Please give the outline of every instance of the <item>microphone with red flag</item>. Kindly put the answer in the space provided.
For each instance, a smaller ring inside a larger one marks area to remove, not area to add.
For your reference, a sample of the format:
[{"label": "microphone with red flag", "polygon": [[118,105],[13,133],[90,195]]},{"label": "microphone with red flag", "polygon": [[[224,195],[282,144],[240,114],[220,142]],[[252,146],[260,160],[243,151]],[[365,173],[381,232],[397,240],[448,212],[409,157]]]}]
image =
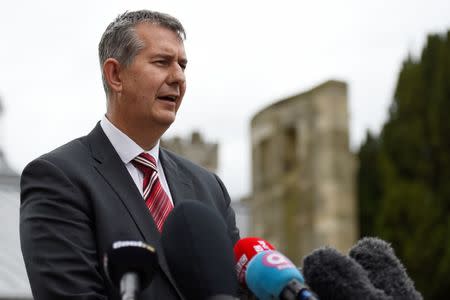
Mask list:
[{"label": "microphone with red flag", "polygon": [[236,264],[236,269],[239,281],[242,286],[248,287],[251,292],[260,300],[278,299],[287,300],[317,300],[317,298],[304,283],[303,277],[299,271],[292,262],[279,252],[275,250],[275,247],[265,240],[257,237],[248,237],[240,240],[234,245],[234,252]]},{"label": "microphone with red flag", "polygon": [[236,264],[236,268],[238,279],[240,284],[246,287],[245,276],[247,266],[250,260],[256,255],[261,252],[271,250],[275,250],[275,247],[265,240],[257,237],[248,237],[240,239],[235,245],[234,248],[234,252]]}]

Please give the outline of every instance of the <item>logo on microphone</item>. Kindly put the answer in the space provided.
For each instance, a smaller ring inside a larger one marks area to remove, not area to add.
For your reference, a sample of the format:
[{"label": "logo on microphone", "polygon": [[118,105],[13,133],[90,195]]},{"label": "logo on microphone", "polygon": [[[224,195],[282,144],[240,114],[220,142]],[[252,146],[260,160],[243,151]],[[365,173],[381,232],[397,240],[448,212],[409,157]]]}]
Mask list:
[{"label": "logo on microphone", "polygon": [[247,255],[243,254],[238,261],[236,265],[236,269],[238,274],[241,273],[242,269],[244,268],[248,261]]},{"label": "logo on microphone", "polygon": [[258,244],[253,246],[253,248],[257,253],[261,252],[273,249],[274,248],[270,248],[264,240],[258,240]]},{"label": "logo on microphone", "polygon": [[240,282],[244,282],[246,266],[248,262],[248,259],[246,255],[244,254],[243,254],[238,261],[236,265],[236,269],[238,277],[240,281]]},{"label": "logo on microphone", "polygon": [[295,265],[286,257],[280,253],[276,251],[268,251],[268,252],[264,254],[262,258],[262,262],[265,266],[275,268],[279,270],[281,270],[291,268],[295,268]]}]

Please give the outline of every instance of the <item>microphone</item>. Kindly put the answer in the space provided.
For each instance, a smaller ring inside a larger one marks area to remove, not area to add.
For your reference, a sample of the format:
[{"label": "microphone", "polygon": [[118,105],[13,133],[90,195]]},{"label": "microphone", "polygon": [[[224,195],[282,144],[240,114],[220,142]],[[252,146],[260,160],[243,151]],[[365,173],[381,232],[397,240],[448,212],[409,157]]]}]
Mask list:
[{"label": "microphone", "polygon": [[316,250],[304,258],[304,267],[303,269],[307,284],[317,293],[321,300],[358,300],[362,299],[369,300],[393,300],[393,298],[387,295],[381,290],[374,287],[370,280],[366,271],[353,259],[343,255],[333,248],[325,247]]},{"label": "microphone", "polygon": [[294,264],[287,258],[279,252],[274,250],[268,250],[256,254],[247,265],[245,280],[249,288],[259,300],[265,300],[277,299],[286,300],[318,300],[316,296],[308,287],[304,282],[304,278]]},{"label": "microphone", "polygon": [[378,288],[383,290],[386,294],[391,296],[396,299],[423,300],[422,295],[414,287],[414,283],[407,274],[405,268],[396,256],[392,247],[386,242],[377,238],[363,238],[350,250],[349,255],[356,261],[368,272],[368,276],[373,285]]},{"label": "microphone", "polygon": [[232,243],[227,233],[227,229],[222,217],[213,209],[204,205],[198,201],[183,201],[174,207],[165,222],[161,238],[162,247],[171,273],[183,295],[188,299],[201,300],[205,299],[230,300],[237,296],[238,284],[233,261]]},{"label": "microphone", "polygon": [[139,292],[146,288],[150,283],[157,268],[157,255],[153,247],[140,241],[115,241],[109,251],[104,255],[103,262],[104,271],[113,286],[117,287],[120,291],[123,300],[134,300]]},{"label": "microphone", "polygon": [[263,239],[256,237],[246,237],[248,238],[243,238],[238,241],[233,248],[236,265],[236,270],[238,278],[239,283],[246,287],[245,279],[245,275],[248,263],[255,255],[263,251],[272,250],[276,249],[268,242]]}]

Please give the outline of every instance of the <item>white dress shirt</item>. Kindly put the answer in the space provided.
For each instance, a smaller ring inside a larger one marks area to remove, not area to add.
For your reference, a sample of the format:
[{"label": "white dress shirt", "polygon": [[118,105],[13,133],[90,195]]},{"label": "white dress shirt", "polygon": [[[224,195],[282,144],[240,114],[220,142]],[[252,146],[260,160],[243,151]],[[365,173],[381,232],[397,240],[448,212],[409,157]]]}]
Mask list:
[{"label": "white dress shirt", "polygon": [[162,165],[159,159],[159,142],[149,151],[144,150],[130,138],[116,127],[104,116],[103,117],[100,122],[101,127],[126,167],[142,196],[143,194],[143,173],[136,168],[132,163],[132,160],[137,156],[143,152],[150,154],[156,161],[159,179],[164,190],[169,197],[169,198],[173,205],[172,197],[169,189]]}]

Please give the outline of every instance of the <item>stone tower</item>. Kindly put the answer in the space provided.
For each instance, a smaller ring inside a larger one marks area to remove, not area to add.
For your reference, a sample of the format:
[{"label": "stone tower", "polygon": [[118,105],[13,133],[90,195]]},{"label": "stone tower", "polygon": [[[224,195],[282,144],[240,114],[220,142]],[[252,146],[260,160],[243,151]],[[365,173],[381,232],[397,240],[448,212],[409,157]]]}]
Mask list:
[{"label": "stone tower", "polygon": [[298,265],[304,255],[321,246],[329,245],[346,252],[357,239],[357,233],[355,191],[355,159],[349,149],[349,136],[347,102],[347,87],[344,82],[328,81],[310,90],[277,102],[254,115],[251,124],[252,163],[252,195],[244,200],[249,207],[252,219],[250,231],[253,235],[262,237],[274,243],[276,247],[286,254]]},{"label": "stone tower", "polygon": [[211,171],[212,172],[216,172],[218,167],[218,144],[214,143],[204,142],[202,135],[198,132],[194,131],[191,135],[191,139],[183,139],[179,137],[174,137],[170,139],[161,139],[161,146],[181,155],[187,158],[197,164]]},{"label": "stone tower", "polygon": [[[204,140],[200,132],[194,131],[189,138],[173,137],[169,139],[161,139],[161,146],[186,158],[216,174],[219,166],[218,159],[218,153],[219,145],[216,143],[212,143]],[[246,236],[248,232],[249,220],[249,216],[248,207],[244,204],[238,201],[232,201],[235,199],[232,199],[231,203],[236,215],[236,222],[237,226],[240,230],[242,236]]]}]

